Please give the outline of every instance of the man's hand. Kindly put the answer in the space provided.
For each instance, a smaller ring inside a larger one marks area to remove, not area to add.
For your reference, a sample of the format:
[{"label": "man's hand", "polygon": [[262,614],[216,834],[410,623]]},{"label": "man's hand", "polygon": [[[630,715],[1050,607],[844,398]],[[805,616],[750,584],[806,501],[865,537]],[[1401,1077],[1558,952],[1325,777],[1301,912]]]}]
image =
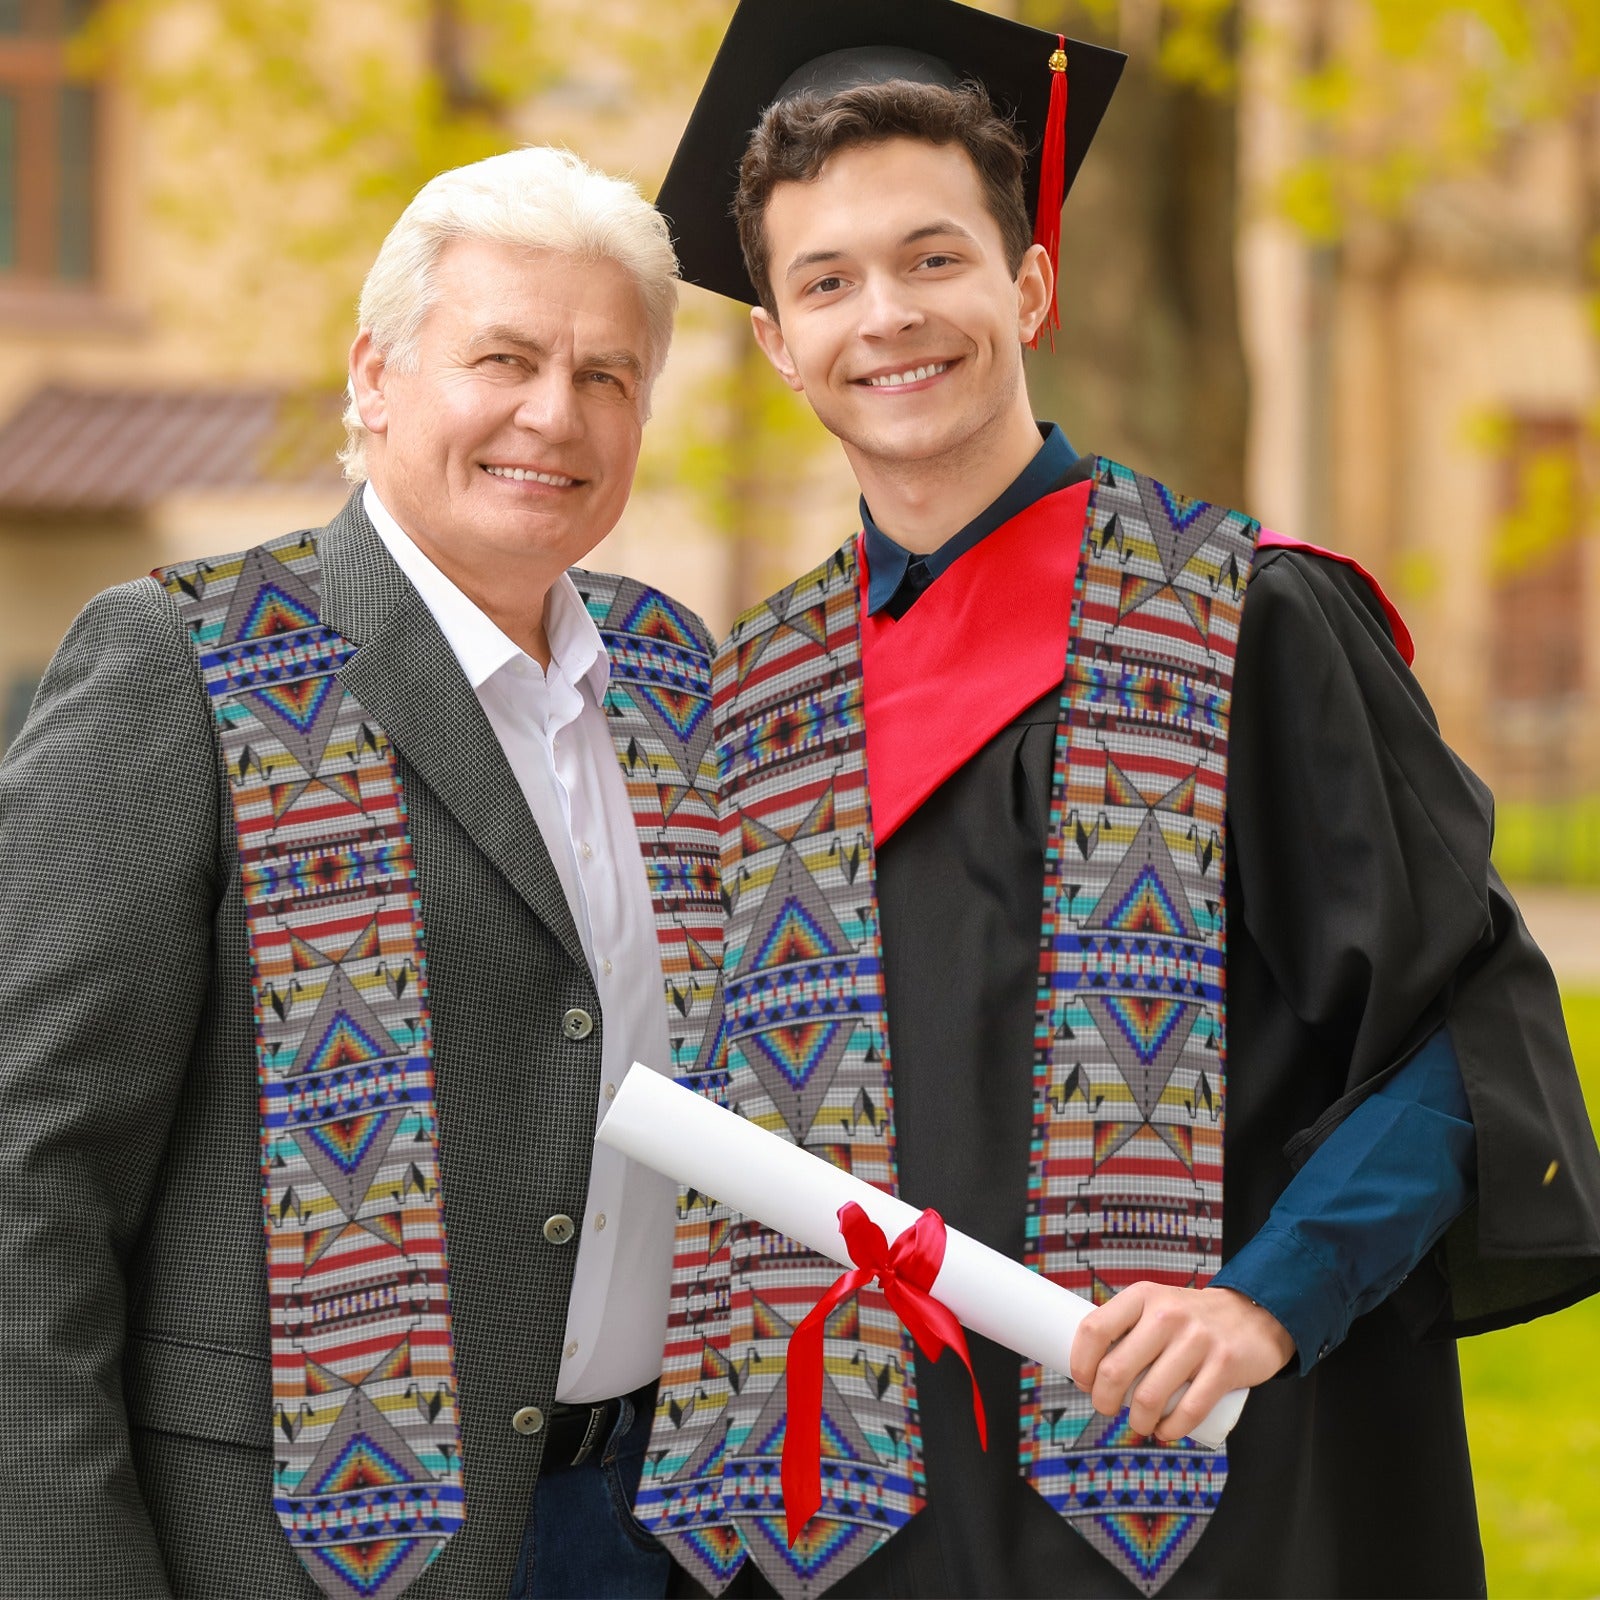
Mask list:
[{"label": "man's hand", "polygon": [[[1295,1354],[1294,1342],[1282,1324],[1269,1312],[1233,1290],[1224,1288],[1188,1289],[1138,1282],[1122,1290],[1081,1322],[1072,1345],[1070,1371],[1075,1384],[1091,1395],[1096,1411],[1113,1417],[1128,1399],[1130,1425],[1134,1432],[1168,1441],[1179,1439],[1200,1423],[1225,1392],[1256,1385],[1274,1376]],[[1186,1382],[1191,1385],[1177,1406],[1163,1417],[1173,1393]]]}]

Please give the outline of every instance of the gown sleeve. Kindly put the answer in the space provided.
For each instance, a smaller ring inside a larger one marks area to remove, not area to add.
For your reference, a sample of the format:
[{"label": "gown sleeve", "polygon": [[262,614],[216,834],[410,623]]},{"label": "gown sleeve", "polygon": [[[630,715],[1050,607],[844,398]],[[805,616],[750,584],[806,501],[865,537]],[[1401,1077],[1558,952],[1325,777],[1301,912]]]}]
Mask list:
[{"label": "gown sleeve", "polygon": [[[1240,638],[1230,741],[1229,832],[1240,905],[1231,907],[1266,966],[1275,996],[1337,1066],[1317,1097],[1320,1111],[1292,1132],[1283,1153],[1296,1168],[1443,1023],[1449,1025],[1476,1131],[1479,1193],[1397,1305],[1416,1331],[1470,1332],[1525,1319],[1600,1288],[1600,1162],[1565,1033],[1555,981],[1491,864],[1493,797],[1443,741],[1425,696],[1394,646],[1380,601],[1358,573],[1317,556],[1279,549],[1263,555],[1254,567]],[[1293,1073],[1296,1063],[1278,1060],[1269,1070]]]}]

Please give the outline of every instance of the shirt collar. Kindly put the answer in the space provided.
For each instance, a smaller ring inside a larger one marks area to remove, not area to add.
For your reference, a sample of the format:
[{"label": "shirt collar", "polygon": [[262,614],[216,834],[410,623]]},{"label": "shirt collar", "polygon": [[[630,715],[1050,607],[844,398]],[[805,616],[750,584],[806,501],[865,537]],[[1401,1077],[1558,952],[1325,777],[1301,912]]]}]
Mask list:
[{"label": "shirt collar", "polygon": [[[511,660],[528,656],[485,612],[445,575],[395,521],[369,480],[363,490],[363,507],[389,553],[419,593],[475,692]],[[609,662],[600,635],[569,575],[563,574],[547,595],[544,623],[553,663],[574,686],[587,681],[597,704],[603,700],[609,677]]]},{"label": "shirt collar", "polygon": [[859,504],[870,578],[867,605],[869,615],[882,611],[901,586],[913,560],[922,559],[931,581],[993,531],[1057,488],[1078,457],[1060,428],[1052,422],[1038,424],[1042,445],[1010,486],[980,514],[931,553],[919,559],[880,530],[873,521],[864,497]]},{"label": "shirt collar", "polygon": [[547,639],[554,661],[573,685],[588,684],[596,705],[603,704],[609,681],[609,658],[599,631],[570,575],[564,573],[548,594],[544,619]]}]

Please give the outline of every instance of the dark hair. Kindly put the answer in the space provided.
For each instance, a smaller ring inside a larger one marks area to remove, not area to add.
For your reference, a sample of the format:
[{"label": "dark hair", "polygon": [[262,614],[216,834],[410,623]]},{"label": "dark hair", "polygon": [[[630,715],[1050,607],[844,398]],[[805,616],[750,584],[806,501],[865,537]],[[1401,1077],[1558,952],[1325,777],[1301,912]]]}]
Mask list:
[{"label": "dark hair", "polygon": [[747,271],[765,309],[775,315],[763,213],[778,184],[815,180],[830,157],[841,151],[905,137],[940,145],[959,144],[977,169],[989,212],[999,226],[1010,270],[1015,275],[1034,236],[1024,197],[1025,149],[1011,124],[996,113],[983,87],[973,82],[953,88],[897,79],[822,95],[808,91],[770,106],[752,135],[741,164],[734,210]]}]

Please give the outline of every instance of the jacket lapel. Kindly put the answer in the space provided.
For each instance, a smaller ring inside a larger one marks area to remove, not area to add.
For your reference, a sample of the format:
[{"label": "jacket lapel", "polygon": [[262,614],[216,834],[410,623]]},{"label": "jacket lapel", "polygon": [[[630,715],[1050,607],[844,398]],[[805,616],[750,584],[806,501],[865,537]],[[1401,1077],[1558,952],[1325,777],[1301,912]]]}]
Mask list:
[{"label": "jacket lapel", "polygon": [[517,781],[477,697],[424,602],[390,556],[362,508],[358,491],[320,537],[323,621],[359,647],[340,673],[343,683],[373,717],[406,760],[582,968],[587,966],[582,944],[557,873]]}]

